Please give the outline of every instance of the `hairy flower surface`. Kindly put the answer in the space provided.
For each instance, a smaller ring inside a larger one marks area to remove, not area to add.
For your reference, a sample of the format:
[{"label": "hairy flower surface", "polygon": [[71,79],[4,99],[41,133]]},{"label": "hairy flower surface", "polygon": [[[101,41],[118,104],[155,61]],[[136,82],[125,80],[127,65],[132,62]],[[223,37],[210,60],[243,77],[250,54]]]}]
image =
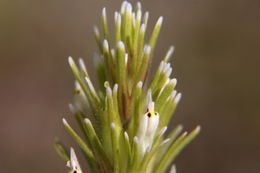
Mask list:
[{"label": "hairy flower surface", "polygon": [[86,69],[83,59],[79,58],[78,63],[75,62],[72,57],[67,58],[75,79],[75,90],[73,100],[69,107],[82,133],[79,135],[63,118],[63,123],[66,129],[77,143],[87,161],[89,170],[82,170],[79,163],[73,148],[69,152],[66,146],[56,139],[55,143],[55,147],[58,153],[67,163],[70,173],[80,173],[84,172],[101,173],[163,173],[167,171],[171,173],[176,173],[175,165],[170,168],[179,152],[200,132],[200,126],[196,127],[191,133],[182,132],[182,126],[178,126],[166,135],[167,126],[181,98],[181,94],[176,91],[177,79],[171,78],[172,68],[169,62],[175,48],[171,46],[160,64],[151,81],[147,80],[152,57],[158,36],[163,22],[163,18],[159,17],[152,31],[151,35],[148,40],[146,32],[148,25],[149,12],[142,13],[141,4],[139,1],[134,9],[130,3],[124,0],[119,11],[114,14],[115,30],[114,38],[111,37],[108,28],[106,9],[103,7],[101,18],[101,32],[95,25],[94,33],[99,50],[94,56],[94,63],[99,83],[99,89],[95,88]]}]

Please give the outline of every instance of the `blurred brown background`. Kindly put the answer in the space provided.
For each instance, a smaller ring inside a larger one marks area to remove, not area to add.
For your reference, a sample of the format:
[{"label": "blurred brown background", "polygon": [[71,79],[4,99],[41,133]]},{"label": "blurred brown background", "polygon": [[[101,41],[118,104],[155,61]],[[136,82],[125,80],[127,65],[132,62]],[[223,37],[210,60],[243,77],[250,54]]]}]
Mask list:
[{"label": "blurred brown background", "polygon": [[[154,67],[156,67],[170,45],[176,45],[176,51],[174,57],[174,75],[179,79],[178,88],[183,94],[183,98],[174,117],[173,125],[181,122],[189,131],[197,124],[202,124],[203,130],[200,136],[178,157],[177,162],[178,173],[260,173],[260,112],[259,108],[260,98],[259,60],[260,56],[260,0],[143,0],[143,8],[151,12],[150,26],[154,24],[155,20],[161,15],[165,17],[164,23],[154,58]],[[56,135],[75,146],[62,126],[61,118],[66,117],[71,120],[67,106],[71,99],[73,86],[73,79],[67,64],[68,55],[75,57],[82,56],[86,60],[88,68],[92,75],[92,55],[97,49],[92,32],[92,24],[99,24],[101,8],[105,5],[113,23],[113,11],[120,7],[121,1],[115,0],[0,0],[0,166],[1,172],[14,173],[47,173],[65,172],[64,162],[57,156],[52,146],[52,141]]]}]

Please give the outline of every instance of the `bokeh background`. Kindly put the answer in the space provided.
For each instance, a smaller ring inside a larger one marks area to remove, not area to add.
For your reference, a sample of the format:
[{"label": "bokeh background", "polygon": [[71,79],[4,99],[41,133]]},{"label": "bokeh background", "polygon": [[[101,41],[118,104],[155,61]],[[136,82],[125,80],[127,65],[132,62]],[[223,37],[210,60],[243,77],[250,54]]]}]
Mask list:
[{"label": "bokeh background", "polygon": [[[183,93],[183,98],[175,114],[172,126],[181,123],[189,130],[201,123],[203,130],[199,137],[179,156],[176,163],[179,173],[260,173],[260,167],[260,67],[260,0],[143,0],[143,8],[150,11],[150,26],[154,25],[155,21],[160,15],[164,16],[164,23],[154,56],[154,67],[156,67],[170,45],[176,45],[176,51],[174,57],[174,74],[179,80],[177,89]],[[92,56],[97,49],[92,31],[93,24],[99,24],[101,8],[105,5],[113,23],[113,11],[120,7],[121,0],[0,0],[0,168],[0,172],[15,173],[50,173],[65,172],[65,164],[56,154],[51,144],[56,135],[75,147],[62,125],[60,118],[65,117],[72,121],[67,105],[71,101],[73,86],[73,78],[68,67],[67,56],[83,57],[92,76],[93,75]]]}]

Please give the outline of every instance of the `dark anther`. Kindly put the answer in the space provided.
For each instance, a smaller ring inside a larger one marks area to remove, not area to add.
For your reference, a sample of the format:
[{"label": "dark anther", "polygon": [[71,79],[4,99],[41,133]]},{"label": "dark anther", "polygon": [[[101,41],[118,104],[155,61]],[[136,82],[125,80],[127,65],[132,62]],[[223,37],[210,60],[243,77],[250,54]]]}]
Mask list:
[{"label": "dark anther", "polygon": [[147,115],[150,119],[151,115],[151,114],[150,111]]}]

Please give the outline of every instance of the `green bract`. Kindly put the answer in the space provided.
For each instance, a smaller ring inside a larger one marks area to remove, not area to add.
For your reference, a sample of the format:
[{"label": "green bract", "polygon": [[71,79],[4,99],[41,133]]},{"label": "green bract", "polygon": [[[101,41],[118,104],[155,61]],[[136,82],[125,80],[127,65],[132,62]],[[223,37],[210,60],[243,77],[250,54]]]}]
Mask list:
[{"label": "green bract", "polygon": [[[100,173],[161,173],[166,172],[182,149],[199,133],[201,127],[197,127],[190,133],[181,133],[182,127],[178,126],[165,137],[165,132],[172,115],[182,95],[175,90],[177,82],[176,78],[170,79],[172,68],[169,62],[175,48],[170,47],[150,83],[147,80],[148,73],[152,56],[161,27],[163,20],[160,16],[155,25],[151,35],[147,42],[146,32],[149,14],[148,12],[143,14],[141,10],[141,4],[138,2],[134,10],[131,4],[126,1],[122,3],[120,12],[115,12],[115,38],[111,39],[108,29],[106,9],[102,9],[102,17],[101,19],[102,29],[101,33],[96,26],[94,32],[99,49],[99,53],[94,56],[95,66],[99,82],[99,89],[94,88],[82,59],[76,64],[73,59],[69,56],[69,64],[75,79],[75,92],[73,101],[69,106],[71,111],[75,118],[82,133],[81,135],[77,134],[64,118],[63,123],[66,129],[73,138],[78,144],[87,161],[89,170],[85,171],[81,169],[73,148],[69,152],[66,148],[60,141],[55,141],[55,147],[62,158],[67,161],[70,172],[77,173],[85,172]],[[174,165],[170,170],[171,173],[176,173]]]}]

